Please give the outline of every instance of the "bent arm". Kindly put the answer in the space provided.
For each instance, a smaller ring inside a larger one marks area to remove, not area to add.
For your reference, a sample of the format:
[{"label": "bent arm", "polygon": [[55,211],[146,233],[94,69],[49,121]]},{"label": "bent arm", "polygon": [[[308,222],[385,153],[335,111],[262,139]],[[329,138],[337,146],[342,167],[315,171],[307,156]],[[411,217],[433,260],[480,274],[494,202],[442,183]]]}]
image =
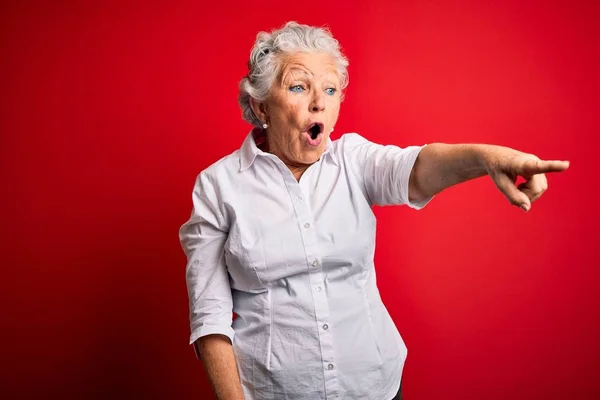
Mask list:
[{"label": "bent arm", "polygon": [[465,181],[486,175],[487,171],[481,159],[487,145],[466,144],[453,145],[449,144],[435,143],[424,147],[419,154],[413,167],[409,181],[409,200],[417,202],[432,197],[447,188]]},{"label": "bent arm", "polygon": [[194,344],[194,345],[203,364],[217,400],[243,400],[244,398],[234,353],[231,343],[227,336],[216,334],[200,337]]},{"label": "bent arm", "polygon": [[219,198],[211,181],[203,174],[199,175],[193,193],[193,210],[189,220],[180,229],[179,234],[182,247],[188,259],[186,267],[186,283],[189,297],[190,317],[190,344],[193,344],[196,354],[203,364],[217,399],[239,400],[244,398],[232,345],[234,334],[232,327],[233,303],[229,278],[224,256],[224,246],[228,236],[228,226],[219,208]]}]

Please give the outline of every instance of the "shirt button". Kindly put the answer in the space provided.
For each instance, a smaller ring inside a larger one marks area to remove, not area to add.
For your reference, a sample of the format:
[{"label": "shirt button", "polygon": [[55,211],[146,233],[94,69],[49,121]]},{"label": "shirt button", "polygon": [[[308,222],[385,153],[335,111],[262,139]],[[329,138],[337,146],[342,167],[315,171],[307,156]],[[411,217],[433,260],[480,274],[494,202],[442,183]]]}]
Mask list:
[{"label": "shirt button", "polygon": [[322,287],[321,286],[317,286],[316,289],[319,293],[322,289]]},{"label": "shirt button", "polygon": [[310,223],[305,223],[304,226],[305,228],[309,228],[310,227]]},{"label": "shirt button", "polygon": [[328,364],[327,368],[329,369],[327,370],[333,370],[334,366],[333,364]]},{"label": "shirt button", "polygon": [[326,324],[325,324],[321,327],[325,330],[329,329],[328,328],[328,325]]},{"label": "shirt button", "polygon": [[313,268],[314,267],[317,267],[319,264],[318,260],[314,260],[312,263]]}]

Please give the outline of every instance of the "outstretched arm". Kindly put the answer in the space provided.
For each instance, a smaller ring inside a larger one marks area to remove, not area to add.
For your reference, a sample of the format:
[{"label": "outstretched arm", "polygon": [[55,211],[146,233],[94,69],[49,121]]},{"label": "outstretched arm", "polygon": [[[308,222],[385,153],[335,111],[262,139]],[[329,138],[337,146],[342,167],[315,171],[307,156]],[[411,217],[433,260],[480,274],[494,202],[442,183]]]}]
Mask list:
[{"label": "outstretched arm", "polygon": [[[470,144],[453,145],[436,143],[428,145],[421,150],[412,170],[409,182],[409,200],[416,201],[427,199],[449,187],[465,181],[486,175],[490,176],[498,188],[512,204],[521,207],[524,211],[529,211],[532,202],[536,200],[544,193],[548,186],[544,173],[565,171],[569,166],[569,161],[543,161],[534,155],[521,152],[510,148],[492,145]],[[525,181],[517,187],[515,183],[518,176],[523,177]]]}]

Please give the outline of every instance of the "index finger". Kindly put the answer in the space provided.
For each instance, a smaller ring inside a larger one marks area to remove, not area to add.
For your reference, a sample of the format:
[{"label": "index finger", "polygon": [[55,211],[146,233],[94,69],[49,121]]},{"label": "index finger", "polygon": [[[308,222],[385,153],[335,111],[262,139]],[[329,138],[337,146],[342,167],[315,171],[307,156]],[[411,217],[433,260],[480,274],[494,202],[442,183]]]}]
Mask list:
[{"label": "index finger", "polygon": [[525,177],[529,177],[538,174],[557,172],[561,172],[569,168],[570,163],[569,161],[547,160],[527,160],[522,167],[521,175]]}]

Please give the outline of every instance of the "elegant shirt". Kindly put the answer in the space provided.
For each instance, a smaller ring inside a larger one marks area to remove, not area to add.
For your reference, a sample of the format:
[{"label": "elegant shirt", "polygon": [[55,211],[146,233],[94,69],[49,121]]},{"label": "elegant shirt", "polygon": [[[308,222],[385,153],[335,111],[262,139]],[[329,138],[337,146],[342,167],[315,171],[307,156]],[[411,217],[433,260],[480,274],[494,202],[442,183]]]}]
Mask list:
[{"label": "elegant shirt", "polygon": [[231,338],[245,399],[391,399],[398,391],[407,350],[403,341],[381,299],[376,283],[374,264],[376,221],[372,209],[373,205],[406,204],[418,210],[430,200],[409,203],[408,186],[410,173],[421,147],[414,146],[405,148],[375,144],[356,134],[346,134],[336,141],[329,140],[321,158],[307,169],[298,182],[280,158],[259,149],[256,143],[260,130],[256,129],[248,135],[240,149],[223,158],[200,173],[193,189],[193,209],[190,219],[179,229],[180,241],[187,256],[186,279],[189,297],[191,333],[190,343],[207,334],[222,334]]}]

